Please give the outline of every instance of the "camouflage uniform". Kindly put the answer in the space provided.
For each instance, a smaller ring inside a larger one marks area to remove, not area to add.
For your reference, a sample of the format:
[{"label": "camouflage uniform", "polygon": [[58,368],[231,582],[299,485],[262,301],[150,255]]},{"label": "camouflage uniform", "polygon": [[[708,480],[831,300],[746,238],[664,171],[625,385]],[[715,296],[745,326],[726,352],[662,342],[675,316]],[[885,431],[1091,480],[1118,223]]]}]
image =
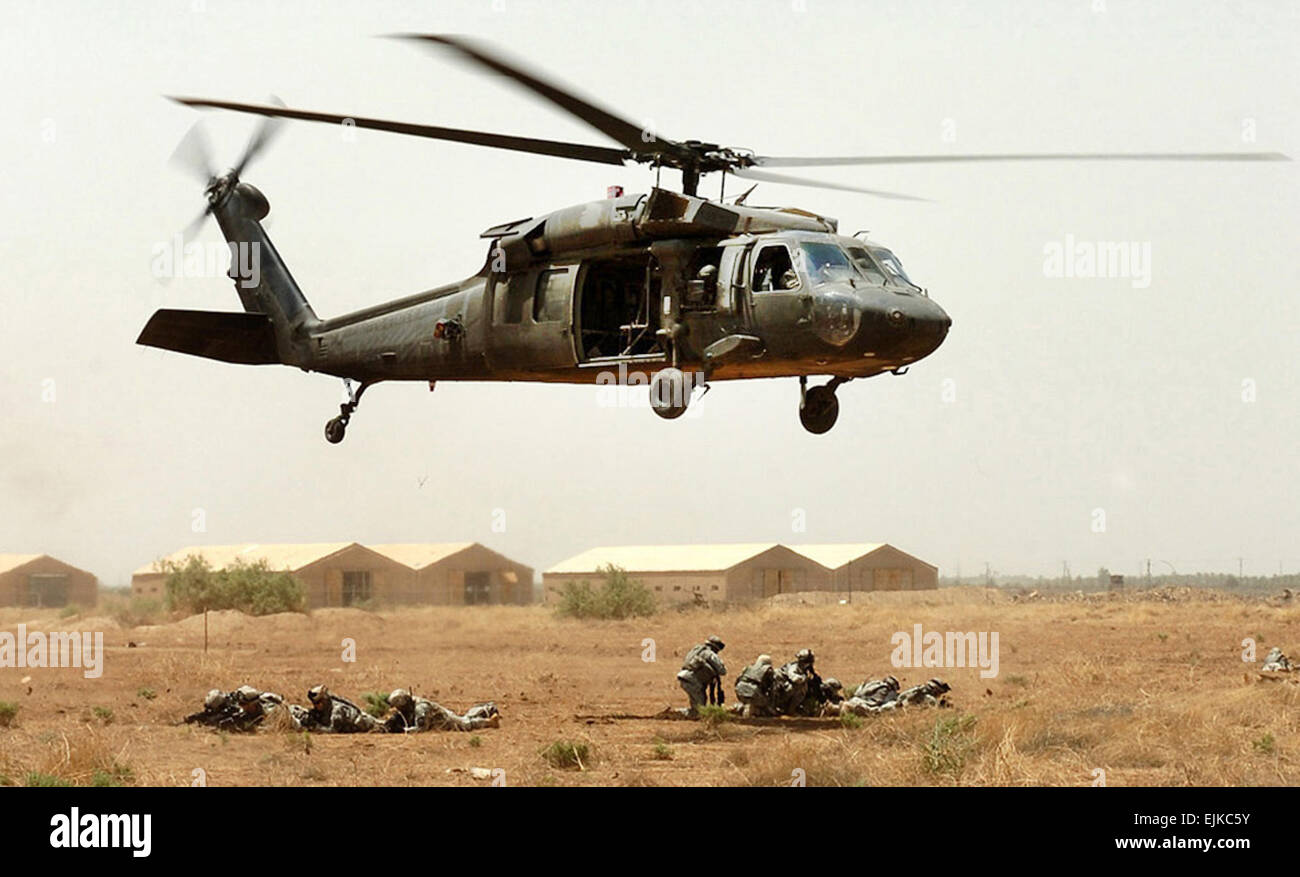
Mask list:
[{"label": "camouflage uniform", "polygon": [[232,692],[223,692],[217,689],[211,690],[206,697],[204,710],[186,717],[186,723],[198,723],[229,731],[252,732],[275,709],[283,704],[282,696],[269,692],[264,692],[245,684]]},{"label": "camouflage uniform", "polygon": [[186,724],[196,723],[216,727],[226,718],[233,715],[236,709],[236,695],[235,691],[225,692],[218,689],[214,689],[209,691],[205,698],[203,710],[189,715],[183,719]]},{"label": "camouflage uniform", "polygon": [[708,703],[706,690],[713,682],[726,674],[725,665],[718,653],[726,646],[718,636],[710,636],[705,643],[694,646],[688,651],[681,670],[676,677],[679,683],[688,696],[690,703],[687,713],[692,716],[698,711],[698,707]]},{"label": "camouflage uniform", "polygon": [[1275,671],[1288,672],[1296,669],[1296,665],[1291,662],[1279,647],[1273,647],[1267,656],[1261,670],[1266,671]]},{"label": "camouflage uniform", "polygon": [[[817,708],[816,712],[809,712],[810,715],[835,715],[839,713],[839,706],[844,700],[842,684],[835,677],[827,677],[824,681],[820,682],[818,696],[816,700]],[[806,704],[812,700],[810,697]]]},{"label": "camouflage uniform", "polygon": [[388,703],[395,711],[384,724],[385,730],[392,733],[417,732],[435,730],[453,730],[468,731],[491,727],[499,727],[500,721],[498,710],[493,702],[475,705],[465,715],[461,716],[431,700],[413,695],[405,689],[396,689],[388,695]]},{"label": "camouflage uniform", "polygon": [[820,685],[820,677],[816,677],[814,666],[815,657],[811,649],[801,649],[796,655],[795,660],[784,665],[777,671],[780,678],[776,687],[777,695],[775,704],[778,714],[793,715],[800,713],[808,697],[810,685],[815,677]]},{"label": "camouflage uniform", "polygon": [[862,716],[882,711],[898,697],[900,685],[896,677],[888,676],[881,680],[867,680],[855,690],[853,696],[844,701],[839,707],[840,715],[851,713]]},{"label": "camouflage uniform", "polygon": [[773,699],[776,673],[770,655],[763,654],[758,657],[755,663],[746,667],[738,677],[735,686],[736,696],[741,705],[740,714],[747,717],[764,716],[772,716],[776,714],[773,708]]},{"label": "camouflage uniform", "polygon": [[362,733],[376,730],[379,726],[378,721],[355,704],[343,697],[330,693],[325,685],[318,685],[309,690],[308,696],[311,706],[298,721],[301,727],[307,730],[323,733]]},{"label": "camouflage uniform", "polygon": [[932,678],[926,682],[909,688],[903,691],[882,709],[894,709],[909,706],[947,706],[943,695],[950,691],[950,685],[936,678]]}]

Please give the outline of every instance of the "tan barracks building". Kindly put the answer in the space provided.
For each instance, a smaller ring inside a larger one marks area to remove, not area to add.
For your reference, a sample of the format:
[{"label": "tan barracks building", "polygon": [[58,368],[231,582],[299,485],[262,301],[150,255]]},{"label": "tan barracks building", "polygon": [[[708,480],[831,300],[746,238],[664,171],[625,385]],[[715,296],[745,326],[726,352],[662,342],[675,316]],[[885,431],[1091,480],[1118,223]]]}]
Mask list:
[{"label": "tan barracks building", "polygon": [[132,596],[160,600],[165,598],[167,572],[162,565],[167,562],[183,564],[191,555],[203,558],[213,569],[223,569],[237,562],[252,564],[264,560],[270,569],[290,572],[303,588],[309,608],[367,605],[456,604],[471,603],[531,602],[533,570],[475,543],[404,544],[368,547],[355,542],[346,543],[254,544],[185,547],[136,571],[132,578]]},{"label": "tan barracks building", "polygon": [[737,602],[793,591],[807,590],[810,582],[819,581],[826,571],[816,562],[777,543],[741,544],[627,546],[594,548],[559,563],[543,573],[544,602],[551,603],[557,600],[567,582],[588,581],[594,588],[603,582],[600,569],[611,564],[621,568],[650,588],[659,603],[668,604],[699,600]]},{"label": "tan barracks building", "polygon": [[937,568],[885,543],[873,543],[787,546],[775,543],[744,544],[626,546],[594,548],[554,565],[543,573],[543,598],[546,603],[556,603],[567,582],[589,582],[594,588],[602,583],[601,567],[618,566],[651,589],[659,603],[669,604],[693,601],[741,602],[803,591],[921,590],[937,588]]},{"label": "tan barracks building", "polygon": [[0,554],[0,606],[60,607],[73,604],[84,607],[96,605],[98,597],[98,581],[94,575],[45,554]]},{"label": "tan barracks building", "polygon": [[816,589],[844,593],[867,591],[927,590],[937,588],[938,568],[885,543],[860,543],[856,544],[803,544],[790,546],[793,550],[814,560],[827,569],[827,574]]}]

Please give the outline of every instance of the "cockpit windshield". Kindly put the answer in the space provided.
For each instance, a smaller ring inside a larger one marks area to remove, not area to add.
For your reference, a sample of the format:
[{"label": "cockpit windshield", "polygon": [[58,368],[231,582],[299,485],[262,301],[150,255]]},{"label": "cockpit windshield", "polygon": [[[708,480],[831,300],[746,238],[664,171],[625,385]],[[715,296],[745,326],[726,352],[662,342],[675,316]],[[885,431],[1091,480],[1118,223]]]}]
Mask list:
[{"label": "cockpit windshield", "polygon": [[799,246],[804,269],[814,286],[833,281],[850,280],[855,274],[854,268],[848,257],[837,244],[821,242],[804,242]]},{"label": "cockpit windshield", "polygon": [[873,248],[871,252],[875,259],[893,279],[900,281],[916,289],[921,289],[908,276],[904,270],[900,260],[889,250],[882,248]]},{"label": "cockpit windshield", "polygon": [[874,261],[866,249],[860,246],[852,246],[847,249],[847,254],[861,273],[873,284],[883,286],[886,282],[886,275]]}]

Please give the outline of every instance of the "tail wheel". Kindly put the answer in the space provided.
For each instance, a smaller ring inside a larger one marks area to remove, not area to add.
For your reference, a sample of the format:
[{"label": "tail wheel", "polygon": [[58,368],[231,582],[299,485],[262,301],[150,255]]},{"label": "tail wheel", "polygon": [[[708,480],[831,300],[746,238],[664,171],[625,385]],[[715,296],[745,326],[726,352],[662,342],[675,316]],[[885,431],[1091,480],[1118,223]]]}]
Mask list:
[{"label": "tail wheel", "polygon": [[814,434],[823,434],[829,431],[836,423],[839,411],[838,399],[833,389],[823,385],[811,388],[805,392],[799,413],[801,423],[806,430]]},{"label": "tail wheel", "polygon": [[650,388],[650,404],[655,413],[665,419],[674,419],[681,416],[687,410],[690,390],[687,386],[685,375],[680,369],[669,367],[659,371],[652,380]]}]

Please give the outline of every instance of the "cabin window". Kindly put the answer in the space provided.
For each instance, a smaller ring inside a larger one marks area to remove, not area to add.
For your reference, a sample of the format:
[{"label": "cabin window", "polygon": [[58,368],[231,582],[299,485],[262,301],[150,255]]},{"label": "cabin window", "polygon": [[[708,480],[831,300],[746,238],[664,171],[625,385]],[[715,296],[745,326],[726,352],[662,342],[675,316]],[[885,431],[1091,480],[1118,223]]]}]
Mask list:
[{"label": "cabin window", "polygon": [[798,275],[794,270],[789,251],[784,245],[767,245],[760,250],[754,264],[752,290],[757,291],[769,291],[795,289],[799,284]]},{"label": "cabin window", "polygon": [[539,275],[533,302],[533,320],[539,323],[561,321],[565,318],[569,286],[567,282],[568,269],[542,271]]}]

